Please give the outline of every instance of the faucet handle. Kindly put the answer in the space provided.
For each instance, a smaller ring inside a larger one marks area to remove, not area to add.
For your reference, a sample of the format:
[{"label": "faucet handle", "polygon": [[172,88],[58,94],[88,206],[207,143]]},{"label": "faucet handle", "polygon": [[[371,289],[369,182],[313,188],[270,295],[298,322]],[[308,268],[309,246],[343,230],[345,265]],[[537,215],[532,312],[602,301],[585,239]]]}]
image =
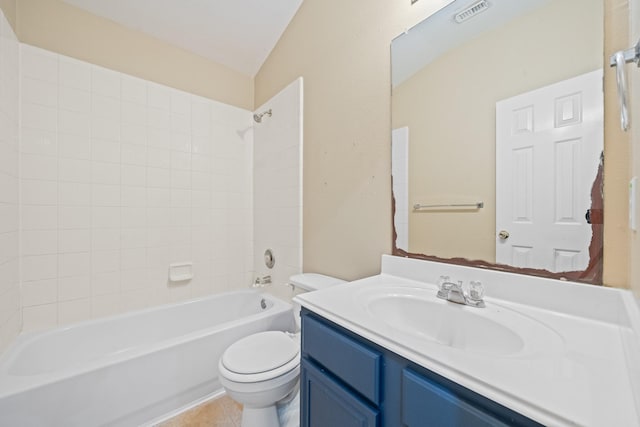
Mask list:
[{"label": "faucet handle", "polygon": [[450,277],[445,275],[441,275],[437,283],[438,289],[440,290],[444,290],[449,289],[451,284],[450,279]]},{"label": "faucet handle", "polygon": [[452,285],[450,281],[449,276],[441,275],[437,283],[438,290],[437,292],[437,296],[441,298],[446,299],[449,291]]},{"label": "faucet handle", "polygon": [[483,286],[481,282],[479,281],[471,281],[469,285],[469,298],[475,301],[481,301],[484,295],[485,291]]}]

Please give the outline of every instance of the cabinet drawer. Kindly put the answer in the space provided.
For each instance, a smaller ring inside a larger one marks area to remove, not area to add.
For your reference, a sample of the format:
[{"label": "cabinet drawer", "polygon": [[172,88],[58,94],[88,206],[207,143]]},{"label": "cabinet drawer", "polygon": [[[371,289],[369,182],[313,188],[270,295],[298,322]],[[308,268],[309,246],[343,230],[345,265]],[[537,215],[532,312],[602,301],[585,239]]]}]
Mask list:
[{"label": "cabinet drawer", "polygon": [[331,426],[350,427],[378,427],[380,415],[378,410],[372,407],[345,386],[329,377],[307,359],[303,359],[301,365],[301,423],[301,427],[327,427]]},{"label": "cabinet drawer", "polygon": [[449,390],[434,382],[409,370],[405,369],[402,376],[402,393],[403,397],[402,412],[402,417],[404,424],[409,427],[427,426],[448,427],[508,427],[508,425],[491,415],[472,405],[454,394]]},{"label": "cabinet drawer", "polygon": [[324,367],[334,375],[348,384],[363,396],[376,405],[380,404],[380,380],[381,354],[346,336],[329,326],[307,315],[302,316],[302,350],[304,355],[311,358]]}]

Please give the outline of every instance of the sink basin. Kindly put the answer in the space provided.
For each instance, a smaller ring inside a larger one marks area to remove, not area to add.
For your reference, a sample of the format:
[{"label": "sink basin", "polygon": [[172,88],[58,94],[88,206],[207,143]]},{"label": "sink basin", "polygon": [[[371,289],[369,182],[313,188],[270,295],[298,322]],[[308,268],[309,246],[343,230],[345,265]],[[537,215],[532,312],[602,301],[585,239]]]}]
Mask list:
[{"label": "sink basin", "polygon": [[496,304],[489,304],[484,308],[477,308],[460,305],[437,298],[435,290],[420,288],[390,286],[382,288],[368,289],[361,294],[359,300],[365,310],[373,319],[388,326],[394,333],[412,337],[427,345],[437,345],[449,347],[470,354],[504,357],[551,351],[560,347],[562,340],[557,333],[543,324],[525,315]]}]

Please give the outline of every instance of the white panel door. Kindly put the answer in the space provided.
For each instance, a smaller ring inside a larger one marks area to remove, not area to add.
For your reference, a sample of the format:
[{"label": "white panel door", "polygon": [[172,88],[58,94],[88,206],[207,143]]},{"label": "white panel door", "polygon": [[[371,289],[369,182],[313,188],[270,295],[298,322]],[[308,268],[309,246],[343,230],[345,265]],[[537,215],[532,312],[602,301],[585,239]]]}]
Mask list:
[{"label": "white panel door", "polygon": [[595,179],[603,146],[603,110],[602,69],[500,101],[496,105],[496,262],[519,267],[540,268],[555,272],[585,270],[589,262],[588,250],[592,235],[591,225],[587,223],[585,215],[591,204],[591,188]]}]

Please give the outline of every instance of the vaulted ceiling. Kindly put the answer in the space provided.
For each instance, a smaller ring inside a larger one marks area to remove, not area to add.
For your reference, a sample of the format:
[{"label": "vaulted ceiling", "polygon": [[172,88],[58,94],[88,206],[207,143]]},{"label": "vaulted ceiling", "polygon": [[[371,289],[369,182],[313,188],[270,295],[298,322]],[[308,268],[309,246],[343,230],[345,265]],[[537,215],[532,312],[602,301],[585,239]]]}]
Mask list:
[{"label": "vaulted ceiling", "polygon": [[126,27],[140,31],[226,66],[249,76],[255,76],[304,0],[107,0],[62,0],[67,3],[118,23]]}]

